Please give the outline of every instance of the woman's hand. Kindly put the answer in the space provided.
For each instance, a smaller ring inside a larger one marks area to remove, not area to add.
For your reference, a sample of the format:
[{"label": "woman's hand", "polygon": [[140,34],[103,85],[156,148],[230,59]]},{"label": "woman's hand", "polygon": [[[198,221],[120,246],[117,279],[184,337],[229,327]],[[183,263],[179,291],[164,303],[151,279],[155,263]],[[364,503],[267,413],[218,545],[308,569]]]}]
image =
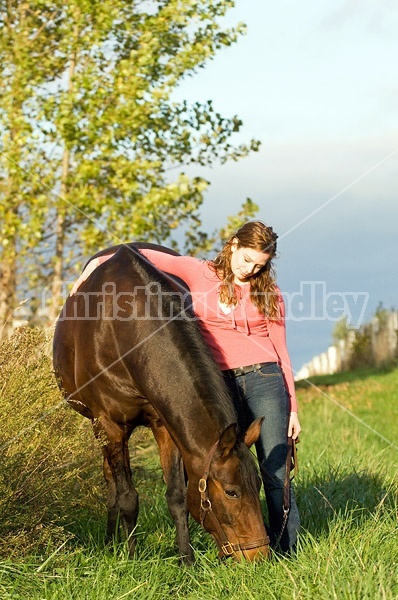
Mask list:
[{"label": "woman's hand", "polygon": [[288,437],[292,437],[295,441],[297,439],[300,432],[301,432],[301,428],[297,412],[291,412],[290,415],[288,430]]}]

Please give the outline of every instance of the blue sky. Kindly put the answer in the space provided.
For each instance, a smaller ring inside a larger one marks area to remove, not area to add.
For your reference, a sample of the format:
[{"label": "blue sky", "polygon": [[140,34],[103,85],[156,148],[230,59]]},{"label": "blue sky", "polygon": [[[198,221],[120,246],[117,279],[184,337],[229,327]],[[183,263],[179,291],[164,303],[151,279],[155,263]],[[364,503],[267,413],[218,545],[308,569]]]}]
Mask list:
[{"label": "blue sky", "polygon": [[[278,281],[283,291],[297,300],[301,290],[310,290],[306,282],[324,282],[315,286],[318,306],[326,295],[366,293],[369,298],[362,316],[369,321],[380,301],[386,308],[397,307],[398,205],[398,81],[396,75],[398,60],[398,3],[394,0],[305,0],[299,3],[292,0],[239,0],[225,19],[226,26],[243,20],[247,25],[247,34],[234,46],[223,50],[197,76],[186,81],[179,91],[180,96],[192,100],[213,100],[216,108],[225,115],[238,114],[245,124],[238,140],[261,139],[261,151],[237,163],[205,169],[199,172],[212,182],[203,207],[203,225],[210,231],[224,224],[226,216],[238,211],[246,197],[251,197],[260,207],[259,218],[272,225],[279,235]],[[329,346],[334,325],[329,313],[322,319],[319,307],[313,319],[308,311],[293,315],[287,322],[289,348],[295,369]]]}]

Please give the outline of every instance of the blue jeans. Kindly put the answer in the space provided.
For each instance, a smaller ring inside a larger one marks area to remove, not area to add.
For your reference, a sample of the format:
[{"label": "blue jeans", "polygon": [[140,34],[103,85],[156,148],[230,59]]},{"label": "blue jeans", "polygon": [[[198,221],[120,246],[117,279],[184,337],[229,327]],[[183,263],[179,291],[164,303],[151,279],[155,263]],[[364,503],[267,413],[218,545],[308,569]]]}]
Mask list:
[{"label": "blue jeans", "polygon": [[[281,369],[277,363],[266,363],[262,368],[252,372],[237,376],[225,373],[225,381],[230,389],[235,408],[237,413],[239,430],[243,433],[252,421],[261,416],[265,417],[263,422],[259,439],[256,444],[256,450],[263,482],[268,510],[268,533],[270,537],[271,546],[275,547],[283,525],[283,491],[287,450],[287,433],[290,410],[290,403]],[[293,489],[291,489],[290,510],[286,526],[279,543],[279,548],[284,552],[294,549],[300,525],[299,515]]]}]

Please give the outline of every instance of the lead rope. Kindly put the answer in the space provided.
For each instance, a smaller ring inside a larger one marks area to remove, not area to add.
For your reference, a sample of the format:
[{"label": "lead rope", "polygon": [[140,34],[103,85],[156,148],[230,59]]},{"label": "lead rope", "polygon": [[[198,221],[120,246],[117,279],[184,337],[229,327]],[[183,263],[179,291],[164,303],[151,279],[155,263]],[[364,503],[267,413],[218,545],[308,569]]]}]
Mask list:
[{"label": "lead rope", "polygon": [[283,520],[280,532],[276,540],[275,547],[279,546],[283,534],[285,530],[290,510],[291,479],[290,474],[291,470],[294,469],[294,477],[298,472],[297,451],[296,446],[297,441],[292,439],[292,437],[287,437],[287,451],[285,467],[285,473],[283,495]]}]

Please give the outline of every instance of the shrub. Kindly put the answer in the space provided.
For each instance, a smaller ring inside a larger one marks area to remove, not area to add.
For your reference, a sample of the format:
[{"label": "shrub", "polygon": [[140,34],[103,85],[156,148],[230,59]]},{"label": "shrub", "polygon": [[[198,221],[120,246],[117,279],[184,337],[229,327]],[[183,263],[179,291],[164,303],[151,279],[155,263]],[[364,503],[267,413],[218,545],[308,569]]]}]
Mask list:
[{"label": "shrub", "polygon": [[[51,335],[38,329],[25,327],[17,330],[11,338],[0,345],[0,401],[2,420],[0,431],[0,554],[5,555],[18,546],[18,554],[23,546],[27,552],[44,548],[53,537],[57,541],[70,537],[70,525],[66,526],[66,521],[78,520],[81,513],[95,510],[97,506],[104,510],[98,501],[99,492],[103,498],[100,452],[91,432],[90,422],[75,413],[64,401],[53,374],[50,353]],[[92,468],[94,459],[97,468]]]}]

